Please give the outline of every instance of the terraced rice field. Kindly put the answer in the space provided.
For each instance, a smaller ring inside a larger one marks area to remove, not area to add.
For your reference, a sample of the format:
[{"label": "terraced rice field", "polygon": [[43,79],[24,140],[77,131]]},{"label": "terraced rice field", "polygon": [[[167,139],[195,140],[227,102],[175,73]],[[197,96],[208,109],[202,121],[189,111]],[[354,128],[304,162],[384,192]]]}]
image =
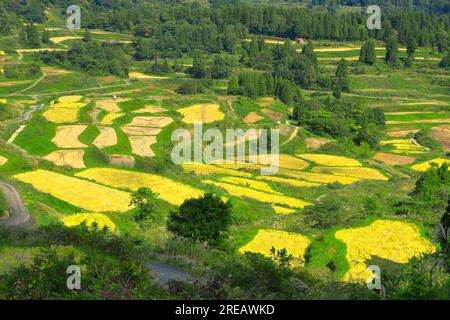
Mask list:
[{"label": "terraced rice field", "polygon": [[388,140],[382,141],[381,140],[380,145],[385,146],[391,146],[395,149],[390,151],[393,153],[400,154],[404,154],[408,155],[413,154],[421,154],[426,152],[427,150],[426,148],[414,143],[412,139],[394,139],[392,140]]},{"label": "terraced rice field", "polygon": [[150,79],[160,79],[160,80],[164,79],[168,79],[167,77],[152,75],[147,75],[142,73],[136,72],[130,72],[129,74],[129,78],[134,79],[139,79],[143,80]]},{"label": "terraced rice field", "polygon": [[203,180],[204,183],[208,184],[212,184],[217,186],[223,189],[233,196],[238,197],[242,197],[254,199],[261,202],[270,203],[276,205],[285,205],[289,207],[294,208],[301,209],[307,206],[311,205],[311,203],[302,200],[284,196],[277,194],[272,194],[259,191],[248,188],[226,183],[209,180]]},{"label": "terraced rice field", "polygon": [[330,155],[320,154],[300,154],[296,156],[305,160],[313,162],[319,165],[325,166],[346,167],[355,167],[362,166],[362,165],[359,161],[352,159],[344,157]]},{"label": "terraced rice field", "polygon": [[347,281],[365,281],[369,279],[371,275],[367,270],[366,262],[372,258],[376,257],[402,264],[406,263],[413,257],[428,253],[433,253],[436,249],[430,242],[422,237],[418,229],[415,225],[398,221],[389,221],[379,220],[366,227],[349,229],[338,231],[335,235],[337,239],[345,243],[347,248],[346,256],[349,263],[350,267],[343,279]]},{"label": "terraced rice field", "polygon": [[244,246],[239,249],[240,254],[241,253],[249,252],[262,254],[267,257],[273,258],[271,252],[272,247],[277,250],[286,249],[287,253],[293,256],[296,260],[291,267],[302,265],[304,262],[304,254],[310,245],[310,241],[305,235],[278,230],[259,230],[254,239]]},{"label": "terraced rice field", "polygon": [[442,164],[446,163],[450,165],[450,159],[441,158],[437,158],[421,163],[417,164],[413,166],[412,167],[413,170],[421,172],[425,172],[426,171],[431,167],[432,163],[434,163],[438,165],[438,166],[442,166]]},{"label": "terraced rice field", "polygon": [[186,184],[181,183],[159,175],[124,170],[104,168],[95,168],[93,169],[88,169],[76,174],[77,177],[80,177],[95,181],[99,183],[117,188],[126,189],[131,191],[135,191],[142,187],[147,187],[159,195],[160,199],[177,206],[182,204],[187,199],[201,196],[203,192]]},{"label": "terraced rice field", "polygon": [[80,136],[87,127],[88,126],[82,125],[71,125],[67,126],[61,126],[57,128],[56,134],[52,141],[56,146],[60,148],[75,149],[86,148],[87,146],[79,141],[78,137]]},{"label": "terraced rice field", "polygon": [[339,183],[345,185],[353,184],[361,180],[361,179],[353,177],[327,174],[323,174],[312,172],[297,171],[293,170],[283,169],[279,169],[279,175],[285,176],[296,179],[305,180],[311,182],[326,184],[331,183]]},{"label": "terraced rice field", "polygon": [[201,123],[210,123],[223,120],[225,116],[223,112],[221,112],[218,104],[214,103],[207,103],[205,104],[198,104],[190,106],[185,108],[177,109],[177,111],[183,115],[183,122],[188,124]]},{"label": "terraced rice field", "polygon": [[87,227],[92,228],[96,226],[98,230],[102,230],[106,227],[109,231],[113,232],[117,229],[115,225],[106,215],[99,213],[80,213],[63,218],[62,222],[65,226],[69,227],[73,227],[81,225],[83,223],[85,223]]},{"label": "terraced rice field", "polygon": [[130,99],[126,99],[121,98],[117,99],[111,99],[101,100],[96,102],[96,107],[105,111],[109,113],[118,113],[122,111],[118,104],[119,103],[128,101]]},{"label": "terraced rice field", "polygon": [[275,194],[279,194],[281,195],[282,194],[274,190],[266,183],[249,179],[234,177],[230,176],[232,177],[226,177],[220,178],[220,181],[224,182],[238,185],[254,189],[259,191],[271,193]]},{"label": "terraced rice field", "polygon": [[392,166],[397,166],[408,165],[414,163],[416,160],[416,158],[408,156],[404,156],[391,154],[387,153],[378,153],[372,158],[376,160]]},{"label": "terraced rice field", "polygon": [[78,118],[78,114],[79,110],[87,105],[82,102],[76,102],[82,99],[77,96],[68,96],[59,98],[59,101],[50,106],[49,110],[45,111],[43,115],[49,121],[57,123],[72,123],[77,122]]},{"label": "terraced rice field", "polygon": [[105,127],[99,126],[98,128],[100,131],[100,135],[96,137],[96,138],[93,142],[93,143],[97,148],[102,149],[107,147],[116,145],[118,141],[117,140],[117,135],[114,128],[109,127]]},{"label": "terraced rice field", "polygon": [[35,171],[15,175],[14,179],[30,184],[40,192],[47,193],[54,197],[78,207],[93,212],[123,212],[132,209],[129,205],[130,197],[129,193],[121,191],[72,177],[45,170],[37,170]]},{"label": "terraced rice field", "polygon": [[85,168],[84,158],[85,150],[57,150],[44,157],[43,159],[51,162],[58,166],[68,166],[72,168],[79,169]]},{"label": "terraced rice field", "polygon": [[8,159],[6,157],[0,156],[0,166],[5,165],[3,164],[7,163]]},{"label": "terraced rice field", "polygon": [[370,168],[358,167],[316,167],[312,169],[313,172],[320,173],[335,175],[349,177],[358,178],[366,180],[383,180],[387,181],[388,179],[387,177],[375,169]]},{"label": "terraced rice field", "polygon": [[200,163],[187,163],[182,165],[183,170],[187,172],[191,172],[200,175],[207,175],[205,176],[211,175],[218,174],[234,176],[240,177],[251,178],[252,174],[245,172],[238,171],[217,166],[204,164]]},{"label": "terraced rice field", "polygon": [[100,123],[103,125],[112,125],[116,119],[117,119],[125,115],[125,113],[110,113],[105,116]]}]

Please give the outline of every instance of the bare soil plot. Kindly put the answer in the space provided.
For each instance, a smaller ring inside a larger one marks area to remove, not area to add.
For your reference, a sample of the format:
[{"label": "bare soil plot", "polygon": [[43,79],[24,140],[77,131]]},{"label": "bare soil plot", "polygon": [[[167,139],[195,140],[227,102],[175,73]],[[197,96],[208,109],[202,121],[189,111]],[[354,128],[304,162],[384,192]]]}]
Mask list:
[{"label": "bare soil plot", "polygon": [[167,126],[173,122],[173,119],[169,117],[150,117],[141,116],[133,118],[133,121],[127,126],[135,126],[159,128],[162,128]]},{"label": "bare soil plot", "polygon": [[316,138],[312,137],[314,138],[306,138],[307,146],[308,149],[315,150],[319,149],[319,148],[328,143],[332,142],[332,140],[331,139],[323,138]]},{"label": "bare soil plot", "polygon": [[450,125],[442,125],[444,126],[439,126],[432,128],[432,136],[441,143],[444,148],[444,151],[450,151]]},{"label": "bare soil plot", "polygon": [[0,166],[5,164],[8,160],[8,159],[2,156],[0,156]]},{"label": "bare soil plot", "polygon": [[116,113],[121,112],[121,110],[119,106],[117,105],[118,103],[127,101],[130,99],[124,99],[120,98],[118,99],[109,99],[98,101],[96,103],[96,107],[106,111],[107,112],[112,113]]},{"label": "bare soil plot", "polygon": [[391,131],[387,132],[387,135],[391,137],[405,137],[410,134],[412,133],[416,133],[420,131],[420,129],[409,129],[411,130],[407,130]]},{"label": "bare soil plot", "polygon": [[135,165],[135,158],[131,156],[116,154],[111,154],[113,155],[109,155],[109,161],[110,165],[120,167],[129,168],[133,168]]},{"label": "bare soil plot", "polygon": [[263,119],[264,118],[260,116],[255,112],[251,112],[244,118],[244,122],[247,124],[251,124],[259,121]]},{"label": "bare soil plot", "polygon": [[42,70],[44,72],[48,75],[61,75],[71,73],[71,71],[67,70],[54,68],[48,67],[43,67]]},{"label": "bare soil plot", "polygon": [[406,102],[400,103],[400,105],[407,106],[411,106],[422,105],[426,104],[427,105],[447,105],[447,103],[443,101],[434,100],[432,101],[422,101],[410,102]]},{"label": "bare soil plot", "polygon": [[134,79],[168,79],[168,77],[158,76],[152,75],[148,75],[137,72],[133,72],[129,73],[129,78]]},{"label": "bare soil plot", "polygon": [[84,150],[59,150],[51,153],[44,158],[44,159],[53,163],[58,166],[68,166],[77,169],[86,168],[83,160],[84,154]]},{"label": "bare soil plot", "polygon": [[267,109],[265,108],[261,110],[261,112],[268,116],[270,119],[278,121],[281,119],[281,113],[273,111],[274,110]]},{"label": "bare soil plot", "polygon": [[69,125],[67,126],[61,126],[57,128],[56,134],[52,141],[57,147],[62,148],[76,149],[79,148],[86,148],[87,146],[79,141],[78,136],[88,127],[85,125]]},{"label": "bare soil plot", "polygon": [[60,37],[54,37],[50,38],[50,42],[51,41],[54,43],[58,44],[65,41],[70,40],[78,40],[83,38],[80,36],[62,36]]},{"label": "bare soil plot", "polygon": [[114,128],[109,127],[105,127],[99,126],[98,128],[101,132],[99,136],[93,141],[93,144],[98,147],[96,148],[102,149],[106,147],[113,146],[117,144],[117,136],[115,131]]},{"label": "bare soil plot", "polygon": [[146,113],[159,113],[167,111],[167,110],[159,106],[149,105],[141,109],[133,111],[133,113],[139,114]]},{"label": "bare soil plot", "polygon": [[372,158],[376,160],[392,166],[401,165],[408,165],[414,163],[416,160],[416,158],[407,156],[403,156],[386,153],[378,153]]},{"label": "bare soil plot", "polygon": [[138,127],[128,126],[125,126],[121,127],[122,131],[128,135],[135,136],[154,136],[158,135],[161,131],[161,129],[157,128]]},{"label": "bare soil plot", "polygon": [[132,152],[135,154],[145,157],[153,157],[156,155],[155,154],[151,148],[152,145],[157,143],[157,139],[156,136],[128,136],[129,140],[132,147]]}]

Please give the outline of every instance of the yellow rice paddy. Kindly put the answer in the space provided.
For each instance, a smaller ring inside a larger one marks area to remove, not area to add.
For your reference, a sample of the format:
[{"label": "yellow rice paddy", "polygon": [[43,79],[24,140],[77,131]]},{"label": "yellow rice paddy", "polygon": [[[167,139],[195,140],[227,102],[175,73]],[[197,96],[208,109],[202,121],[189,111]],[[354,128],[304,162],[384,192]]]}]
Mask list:
[{"label": "yellow rice paddy", "polygon": [[353,159],[343,157],[330,155],[320,154],[298,154],[297,157],[316,163],[323,166],[347,167],[359,167],[363,165],[358,161]]},{"label": "yellow rice paddy", "polygon": [[177,109],[177,111],[183,115],[183,122],[190,124],[193,124],[197,122],[204,123],[210,123],[223,120],[225,116],[220,110],[219,105],[215,103],[208,103],[204,104],[198,104],[190,106],[185,108]]},{"label": "yellow rice paddy", "polygon": [[416,171],[423,172],[427,171],[431,166],[432,163],[434,163],[438,165],[438,166],[442,166],[445,163],[449,164],[450,167],[450,159],[441,158],[437,158],[437,159],[430,160],[422,163],[417,164],[413,166],[412,165],[412,169]]},{"label": "yellow rice paddy", "polygon": [[272,193],[277,194],[282,194],[274,190],[266,183],[249,179],[242,178],[236,177],[224,177],[219,180],[224,182],[238,185],[251,188],[257,190],[264,192]]},{"label": "yellow rice paddy", "polygon": [[183,171],[190,172],[200,175],[207,175],[220,174],[241,177],[245,177],[250,178],[253,176],[249,173],[243,172],[229,169],[212,165],[210,165],[199,163],[185,163],[187,164],[182,164]]},{"label": "yellow rice paddy", "polygon": [[125,113],[110,113],[105,116],[100,123],[103,125],[112,125],[115,120],[125,115]]},{"label": "yellow rice paddy", "polygon": [[314,172],[328,174],[348,177],[364,179],[371,180],[382,180],[386,181],[389,179],[381,173],[375,169],[362,167],[316,167],[311,170]]},{"label": "yellow rice paddy", "polygon": [[297,179],[304,180],[311,182],[322,183],[339,183],[345,185],[352,184],[361,180],[360,178],[345,176],[327,174],[323,174],[312,172],[307,172],[299,171],[284,169],[280,169],[279,172],[280,175],[286,176]]},{"label": "yellow rice paddy", "polygon": [[116,230],[116,226],[114,224],[106,215],[99,213],[80,213],[63,218],[63,224],[68,227],[73,227],[81,225],[84,221],[87,227],[92,228],[95,222],[98,229],[103,230],[106,226],[109,231],[113,232]]},{"label": "yellow rice paddy", "polygon": [[83,180],[53,172],[44,170],[37,170],[30,172],[23,173],[14,176],[15,179],[30,184],[40,192],[47,193],[54,197],[67,202],[73,205],[91,212],[121,212],[130,210],[129,204],[130,198],[130,194],[126,192],[121,191]]},{"label": "yellow rice paddy", "polygon": [[349,281],[367,281],[371,275],[367,270],[366,261],[374,257],[378,257],[384,259],[403,264],[408,262],[411,258],[427,253],[432,253],[436,250],[432,244],[421,236],[417,227],[412,224],[396,221],[391,221],[379,220],[366,227],[349,229],[338,231],[335,235],[338,240],[342,241],[346,244],[347,250],[346,256],[350,266],[348,273],[344,276],[344,280]]},{"label": "yellow rice paddy", "polygon": [[212,184],[222,188],[232,195],[238,197],[244,197],[257,200],[257,201],[274,204],[281,204],[286,205],[292,208],[296,208],[301,209],[307,206],[311,205],[311,203],[298,199],[280,195],[276,194],[272,194],[259,191],[244,187],[238,186],[232,184],[220,182],[209,180],[204,180],[203,182],[208,184]]},{"label": "yellow rice paddy", "polygon": [[287,184],[296,187],[317,187],[321,185],[320,183],[317,183],[299,180],[293,179],[284,178],[272,176],[257,176],[256,178],[257,180],[261,180],[279,183]]},{"label": "yellow rice paddy", "polygon": [[294,263],[294,266],[303,264],[304,260],[304,255],[307,249],[310,245],[310,241],[305,235],[278,230],[263,230],[258,230],[258,232],[254,239],[244,246],[239,249],[240,253],[250,252],[263,254],[265,256],[272,257],[271,252],[272,247],[277,250],[286,249],[287,253],[297,259],[298,259],[297,263]]},{"label": "yellow rice paddy", "polygon": [[165,177],[153,174],[116,169],[102,168],[95,168],[93,169],[88,169],[76,174],[76,176],[81,177],[95,181],[99,183],[117,188],[128,189],[126,190],[134,191],[142,187],[147,187],[159,195],[160,199],[177,206],[183,203],[187,199],[200,197],[203,193],[202,191],[185,184],[177,182]]}]

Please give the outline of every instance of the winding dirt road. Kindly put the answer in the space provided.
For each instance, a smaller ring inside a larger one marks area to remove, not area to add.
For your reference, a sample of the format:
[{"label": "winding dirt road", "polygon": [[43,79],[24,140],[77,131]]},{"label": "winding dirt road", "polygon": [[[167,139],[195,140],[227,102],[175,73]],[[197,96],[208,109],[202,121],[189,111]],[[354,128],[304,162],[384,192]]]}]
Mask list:
[{"label": "winding dirt road", "polygon": [[31,226],[35,224],[35,220],[31,216],[26,208],[25,204],[20,193],[14,185],[1,181],[0,182],[0,188],[4,195],[6,199],[9,209],[10,215],[8,219],[0,222],[0,224],[10,227],[15,227],[26,228]]}]

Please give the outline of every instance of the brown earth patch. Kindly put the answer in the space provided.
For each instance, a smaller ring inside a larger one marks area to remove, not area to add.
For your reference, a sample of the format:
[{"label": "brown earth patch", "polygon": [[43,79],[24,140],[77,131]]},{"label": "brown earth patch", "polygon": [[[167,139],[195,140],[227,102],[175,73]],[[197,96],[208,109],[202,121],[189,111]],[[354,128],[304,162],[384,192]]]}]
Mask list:
[{"label": "brown earth patch", "polygon": [[157,139],[156,136],[128,136],[129,140],[132,147],[132,152],[135,154],[145,157],[153,157],[156,155],[155,154],[151,148],[152,145],[157,143]]},{"label": "brown earth patch", "polygon": [[403,156],[386,153],[379,153],[372,158],[376,160],[392,166],[399,165],[408,165],[414,163],[416,160],[416,158],[407,156]]},{"label": "brown earth patch", "polygon": [[244,118],[244,122],[248,124],[251,124],[259,121],[263,119],[264,118],[260,116],[255,112],[251,112]]},{"label": "brown earth patch", "polygon": [[115,154],[111,154],[113,155],[109,155],[109,161],[110,165],[120,167],[129,168],[133,168],[135,165],[135,158],[131,156]]},{"label": "brown earth patch", "polygon": [[157,128],[138,127],[128,126],[126,126],[121,127],[121,128],[124,133],[131,136],[153,136],[158,135],[161,131],[161,129]]},{"label": "brown earth patch", "polygon": [[261,112],[263,113],[273,120],[279,121],[281,118],[281,113],[273,111],[274,110],[266,109],[262,109]]},{"label": "brown earth patch", "polygon": [[100,134],[93,142],[93,144],[98,147],[96,148],[102,149],[106,147],[113,146],[117,144],[117,136],[115,131],[114,128],[108,127],[98,127],[101,133]]},{"label": "brown earth patch", "polygon": [[328,143],[332,142],[332,140],[325,138],[306,138],[307,146],[308,149],[315,150],[319,149],[319,148]]},{"label": "brown earth patch", "polygon": [[432,128],[432,136],[441,143],[444,148],[444,151],[450,151],[450,125],[442,125],[444,126],[439,126]]},{"label": "brown earth patch", "polygon": [[86,148],[87,146],[79,141],[78,136],[88,127],[85,125],[69,125],[67,126],[62,126],[58,127],[55,136],[52,141],[57,147],[62,148]]},{"label": "brown earth patch", "polygon": [[139,114],[142,113],[159,113],[167,111],[166,109],[162,108],[159,106],[148,105],[141,109],[132,112],[135,113]]},{"label": "brown earth patch", "polygon": [[133,118],[133,121],[127,126],[135,126],[148,127],[161,128],[165,127],[173,122],[173,119],[168,117],[147,117],[141,116],[143,117],[137,117]]},{"label": "brown earth patch", "polygon": [[42,71],[48,74],[49,75],[61,75],[71,73],[71,71],[60,69],[53,68],[49,67],[44,67],[43,66]]},{"label": "brown earth patch", "polygon": [[87,168],[86,167],[83,160],[84,154],[84,150],[59,150],[53,152],[45,157],[44,159],[53,163],[58,166],[68,166],[77,169]]},{"label": "brown earth patch", "polygon": [[96,103],[96,107],[97,107],[106,111],[110,113],[117,113],[121,111],[120,107],[117,105],[118,103],[127,101],[130,99],[126,99],[121,98],[117,99],[109,99],[98,101]]},{"label": "brown earth patch", "polygon": [[8,82],[0,82],[0,87],[12,86],[24,84],[28,84],[32,82],[33,81],[12,81]]}]

